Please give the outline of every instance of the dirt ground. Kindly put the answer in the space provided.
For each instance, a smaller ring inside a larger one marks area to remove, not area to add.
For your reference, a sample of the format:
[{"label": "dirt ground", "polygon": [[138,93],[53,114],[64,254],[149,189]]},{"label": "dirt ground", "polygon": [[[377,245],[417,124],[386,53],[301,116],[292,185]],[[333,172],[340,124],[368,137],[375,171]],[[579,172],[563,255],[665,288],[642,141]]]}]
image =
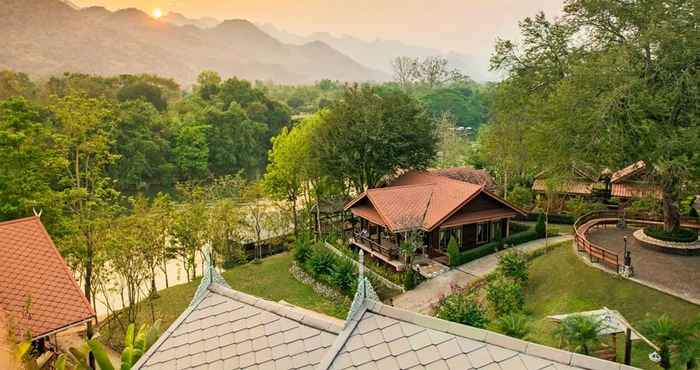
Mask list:
[{"label": "dirt ground", "polygon": [[642,247],[631,234],[637,229],[628,229],[620,230],[613,227],[607,228],[597,228],[589,231],[588,236],[590,241],[622,256],[624,249],[624,235],[628,240],[628,248],[631,252],[632,264],[636,278],[650,282],[662,288],[672,290],[682,295],[695,300],[700,300],[700,255],[692,256],[668,254]]}]

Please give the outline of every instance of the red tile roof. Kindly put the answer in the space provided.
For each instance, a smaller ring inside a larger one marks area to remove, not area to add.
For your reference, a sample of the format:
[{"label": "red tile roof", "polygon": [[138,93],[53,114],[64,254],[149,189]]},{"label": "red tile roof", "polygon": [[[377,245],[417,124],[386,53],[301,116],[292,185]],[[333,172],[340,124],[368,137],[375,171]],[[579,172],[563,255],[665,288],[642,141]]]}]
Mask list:
[{"label": "red tile roof", "polygon": [[611,177],[611,182],[616,183],[624,180],[630,177],[643,171],[646,167],[646,163],[643,161],[638,161],[624,168],[613,173]]},{"label": "red tile roof", "polygon": [[361,206],[355,206],[361,199],[368,198],[370,202],[384,223],[391,231],[396,232],[417,228],[429,231],[435,228],[460,209],[478,194],[483,193],[492,197],[518,213],[522,212],[503,200],[486,191],[480,186],[438,175],[430,172],[414,171],[402,175],[385,188],[369,189],[347,205],[346,209],[353,209]]},{"label": "red tile roof", "polygon": [[495,189],[495,182],[490,174],[485,170],[479,170],[468,167],[456,167],[452,168],[431,170],[431,173],[457,180],[482,186],[487,189]]},{"label": "red tile roof", "polygon": [[497,220],[516,216],[519,213],[513,210],[501,209],[491,209],[489,210],[477,211],[471,212],[457,213],[444,222],[440,227],[441,229],[445,228],[449,228],[462,225]]},{"label": "red tile roof", "polygon": [[0,223],[0,307],[9,314],[19,336],[29,333],[36,339],[67,327],[87,321],[95,315],[88,301],[77,284],[73,276],[38,217],[33,217]]},{"label": "red tile roof", "polygon": [[614,197],[625,198],[643,198],[648,196],[652,196],[657,199],[662,199],[662,193],[660,189],[651,185],[642,183],[638,184],[634,183],[612,183],[611,195]]},{"label": "red tile roof", "polygon": [[377,225],[386,227],[385,223],[381,217],[374,208],[370,205],[362,205],[351,208],[351,212],[356,216],[361,217]]}]

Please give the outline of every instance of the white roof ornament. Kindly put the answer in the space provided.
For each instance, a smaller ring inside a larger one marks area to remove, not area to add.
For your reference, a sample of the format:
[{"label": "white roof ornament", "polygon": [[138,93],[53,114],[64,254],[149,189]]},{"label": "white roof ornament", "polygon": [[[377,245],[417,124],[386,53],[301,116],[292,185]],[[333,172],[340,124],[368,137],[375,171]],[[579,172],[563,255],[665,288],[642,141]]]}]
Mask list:
[{"label": "white roof ornament", "polygon": [[365,266],[364,265],[364,254],[363,250],[359,250],[359,256],[358,283],[356,292],[346,319],[349,323],[353,317],[360,312],[362,312],[362,308],[366,302],[368,300],[376,302],[381,302],[371,283],[364,273]]}]

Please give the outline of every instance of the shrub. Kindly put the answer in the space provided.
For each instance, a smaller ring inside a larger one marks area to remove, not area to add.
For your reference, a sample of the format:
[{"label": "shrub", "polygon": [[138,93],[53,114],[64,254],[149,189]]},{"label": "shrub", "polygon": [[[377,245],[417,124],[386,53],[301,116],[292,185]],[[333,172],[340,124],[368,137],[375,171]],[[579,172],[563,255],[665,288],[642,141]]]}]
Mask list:
[{"label": "shrub", "polygon": [[337,258],[333,267],[333,272],[331,278],[331,282],[334,286],[347,295],[351,295],[357,284],[356,271],[355,265],[349,260],[342,258]]},{"label": "shrub", "polygon": [[527,283],[528,279],[528,259],[524,254],[517,251],[512,250],[500,257],[498,265],[498,270],[502,275],[515,281],[521,284]]},{"label": "shrub", "polygon": [[665,241],[678,242],[684,242],[686,243],[693,242],[698,240],[698,232],[694,230],[690,229],[679,229],[670,231],[666,231],[659,227],[649,227],[644,229],[644,233],[653,238]]},{"label": "shrub", "polygon": [[311,256],[308,261],[309,266],[311,270],[315,277],[326,276],[330,276],[333,272],[335,261],[335,256],[331,252],[326,250],[327,249],[317,247],[313,249],[313,252]]},{"label": "shrub", "polygon": [[654,214],[660,212],[660,202],[656,199],[652,197],[644,197],[633,201],[624,209],[627,211],[633,213],[647,213]]},{"label": "shrub", "polygon": [[497,316],[500,316],[515,312],[521,311],[524,305],[524,293],[521,285],[511,280],[502,277],[491,282],[487,287],[487,298],[493,310]]},{"label": "shrub", "polygon": [[404,272],[403,285],[406,290],[412,290],[416,285],[416,274],[413,268],[410,267]]},{"label": "shrub", "polygon": [[602,321],[590,316],[578,315],[571,315],[562,320],[555,334],[561,340],[565,343],[570,350],[588,355],[600,344],[600,339],[599,334],[604,325]]},{"label": "shrub", "polygon": [[540,213],[538,217],[535,229],[536,234],[540,237],[544,237],[546,234],[546,230],[545,217],[544,213]]},{"label": "shrub", "polygon": [[576,197],[570,199],[565,202],[565,206],[566,210],[570,212],[576,219],[590,212],[608,209],[606,205],[602,203],[592,203],[587,201],[580,197]]},{"label": "shrub", "polygon": [[699,218],[700,216],[698,213],[697,209],[691,207],[688,213],[688,216],[694,218]]},{"label": "shrub", "polygon": [[301,238],[295,242],[294,256],[295,260],[300,264],[304,264],[313,254],[313,249],[307,241]]},{"label": "shrub", "polygon": [[522,313],[518,312],[513,312],[503,316],[496,321],[496,325],[499,331],[509,336],[522,339],[529,333],[530,329],[530,321],[529,317]]},{"label": "shrub", "polygon": [[460,253],[458,259],[457,265],[463,264],[490,254],[498,250],[501,245],[507,245],[505,246],[522,244],[539,238],[539,235],[533,230],[526,231],[514,234],[507,238],[499,241],[495,241]]},{"label": "shrub", "polygon": [[473,296],[468,296],[458,293],[446,297],[441,303],[438,309],[437,316],[442,319],[467,325],[479,328],[484,328],[488,323],[485,309],[476,300]]},{"label": "shrub", "polygon": [[459,265],[459,258],[460,252],[458,244],[455,237],[453,236],[452,236],[449,241],[447,249],[447,253],[449,261],[450,266],[454,267],[455,266]]},{"label": "shrub", "polygon": [[522,208],[526,208],[532,206],[532,192],[529,188],[521,186],[515,186],[511,191],[509,195],[508,200],[514,204]]}]

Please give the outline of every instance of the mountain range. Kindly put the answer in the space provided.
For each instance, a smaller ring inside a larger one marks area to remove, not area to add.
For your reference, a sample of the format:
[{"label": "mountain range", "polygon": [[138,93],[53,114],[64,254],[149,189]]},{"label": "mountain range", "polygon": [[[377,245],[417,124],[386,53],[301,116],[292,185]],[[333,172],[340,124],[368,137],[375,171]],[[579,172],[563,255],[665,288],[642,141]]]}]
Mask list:
[{"label": "mountain range", "polygon": [[235,76],[251,80],[271,80],[282,83],[308,83],[325,78],[344,81],[383,81],[391,78],[388,74],[365,66],[321,41],[313,41],[301,44],[290,44],[277,40],[247,20],[236,19],[209,23],[209,27],[193,23],[183,16],[171,15],[162,20],[157,20],[136,8],[111,11],[101,7],[77,8],[60,0],[1,0],[0,5],[0,34],[9,35],[0,39],[0,69],[11,69],[37,76],[46,76],[72,72],[106,75],[150,73],[172,78],[184,84],[192,84],[201,70],[215,70],[225,77]]},{"label": "mountain range", "polygon": [[468,55],[452,51],[446,52],[437,49],[409,44],[396,40],[376,39],[372,41],[366,41],[349,35],[337,36],[327,32],[316,32],[306,36],[295,34],[281,29],[269,23],[258,25],[261,29],[273,37],[285,43],[298,45],[310,42],[320,41],[349,56],[363,65],[370,66],[388,74],[392,74],[391,61],[397,57],[404,56],[422,58],[432,56],[440,56],[447,59],[451,68],[457,69],[471,78],[480,82],[492,81],[498,79],[497,75],[489,71],[488,56],[484,55]]}]

